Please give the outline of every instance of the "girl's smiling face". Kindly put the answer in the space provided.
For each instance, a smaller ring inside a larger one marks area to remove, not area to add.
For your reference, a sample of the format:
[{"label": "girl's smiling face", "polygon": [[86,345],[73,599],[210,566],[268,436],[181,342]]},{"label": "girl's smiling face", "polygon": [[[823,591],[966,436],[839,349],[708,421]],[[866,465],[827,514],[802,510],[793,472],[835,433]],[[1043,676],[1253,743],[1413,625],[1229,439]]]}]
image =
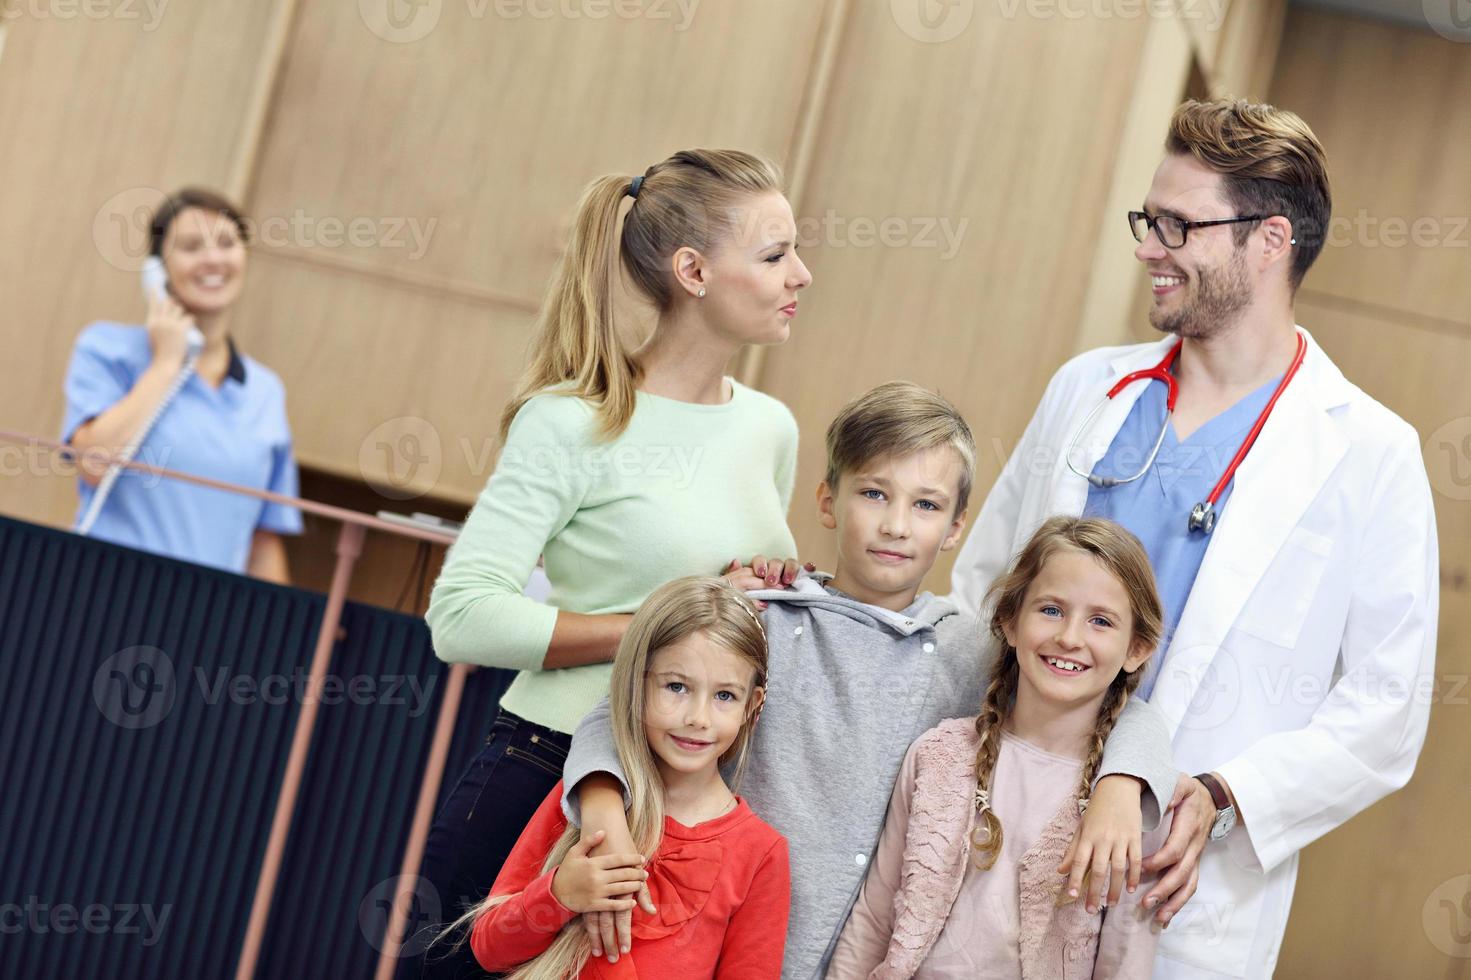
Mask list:
[{"label": "girl's smiling face", "polygon": [[736,740],[748,718],[761,704],[765,691],[755,686],[756,672],[744,658],[698,631],[651,654],[645,682],[643,729],[662,775],[693,774],[714,766]]},{"label": "girl's smiling face", "polygon": [[1094,557],[1079,551],[1064,548],[1048,557],[1030,586],[1014,621],[1003,626],[1005,637],[1016,653],[1019,664],[1019,687],[1028,687],[1042,700],[1059,706],[1074,707],[1090,704],[1096,709],[1120,670],[1132,673],[1143,665],[1152,651],[1134,642],[1131,600],[1124,585]]}]

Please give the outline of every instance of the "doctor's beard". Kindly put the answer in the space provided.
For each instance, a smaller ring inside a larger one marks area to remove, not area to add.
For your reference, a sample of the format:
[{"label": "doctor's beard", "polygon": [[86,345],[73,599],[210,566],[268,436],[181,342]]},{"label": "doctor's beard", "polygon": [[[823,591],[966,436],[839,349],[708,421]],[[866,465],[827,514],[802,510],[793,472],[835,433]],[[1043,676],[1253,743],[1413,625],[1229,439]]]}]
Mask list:
[{"label": "doctor's beard", "polygon": [[1252,289],[1243,252],[1238,248],[1227,263],[1218,268],[1198,271],[1192,293],[1179,308],[1167,314],[1156,305],[1151,307],[1149,317],[1152,326],[1163,333],[1175,334],[1182,338],[1207,339],[1220,334],[1231,326],[1252,301]]}]

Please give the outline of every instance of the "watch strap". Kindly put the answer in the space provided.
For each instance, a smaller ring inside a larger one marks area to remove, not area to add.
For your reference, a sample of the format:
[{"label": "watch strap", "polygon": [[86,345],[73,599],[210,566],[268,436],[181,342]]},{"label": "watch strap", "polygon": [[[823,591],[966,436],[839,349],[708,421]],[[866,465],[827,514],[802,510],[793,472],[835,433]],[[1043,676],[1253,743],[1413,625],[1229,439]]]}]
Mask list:
[{"label": "watch strap", "polygon": [[1230,798],[1217,778],[1209,772],[1195,776],[1208,790],[1218,813],[1231,807]]}]

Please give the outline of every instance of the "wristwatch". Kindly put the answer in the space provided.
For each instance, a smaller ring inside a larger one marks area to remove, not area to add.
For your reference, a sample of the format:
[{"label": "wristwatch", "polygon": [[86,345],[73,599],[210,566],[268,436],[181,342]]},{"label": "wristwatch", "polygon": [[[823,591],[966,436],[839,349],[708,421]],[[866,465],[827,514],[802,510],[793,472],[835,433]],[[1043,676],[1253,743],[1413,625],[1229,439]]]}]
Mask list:
[{"label": "wristwatch", "polygon": [[1206,787],[1210,794],[1216,809],[1216,815],[1209,833],[1210,840],[1218,841],[1226,837],[1236,825],[1237,819],[1236,812],[1225,789],[1214,775],[1206,773],[1194,777]]}]

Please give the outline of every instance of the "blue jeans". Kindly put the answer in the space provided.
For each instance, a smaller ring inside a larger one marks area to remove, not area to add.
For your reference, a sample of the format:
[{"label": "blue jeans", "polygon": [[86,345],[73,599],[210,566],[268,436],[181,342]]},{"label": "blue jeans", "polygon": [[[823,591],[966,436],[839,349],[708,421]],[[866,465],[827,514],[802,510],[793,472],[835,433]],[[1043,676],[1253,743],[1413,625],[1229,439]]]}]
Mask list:
[{"label": "blue jeans", "polygon": [[399,980],[466,980],[486,977],[469,947],[467,930],[425,948],[425,942],[474,904],[486,899],[502,865],[531,817],[561,777],[572,737],[526,721],[502,708],[483,747],[459,781],[431,826],[420,873],[438,898],[442,921],[418,928],[418,941],[406,943],[406,955],[396,975]]}]

